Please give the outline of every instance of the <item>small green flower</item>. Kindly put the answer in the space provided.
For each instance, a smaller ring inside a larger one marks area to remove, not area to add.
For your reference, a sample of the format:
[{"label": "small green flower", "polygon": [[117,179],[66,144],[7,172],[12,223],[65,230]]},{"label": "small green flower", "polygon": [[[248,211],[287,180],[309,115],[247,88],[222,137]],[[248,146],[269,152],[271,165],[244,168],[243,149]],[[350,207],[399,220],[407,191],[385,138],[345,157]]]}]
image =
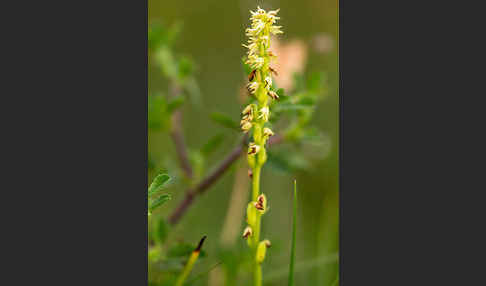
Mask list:
[{"label": "small green flower", "polygon": [[259,114],[258,119],[262,119],[265,122],[267,122],[269,118],[269,108],[270,107],[266,106],[260,109],[260,116]]},{"label": "small green flower", "polygon": [[249,144],[248,153],[249,155],[253,155],[258,153],[260,150],[260,146],[259,146],[252,142],[252,143]]},{"label": "small green flower", "polygon": [[275,100],[279,99],[279,97],[277,93],[271,90],[268,92],[268,94],[271,98]]},{"label": "small green flower", "polygon": [[242,120],[240,126],[241,124],[241,128],[245,134],[246,133],[252,128],[252,123],[248,121],[244,120]]},{"label": "small green flower", "polygon": [[249,226],[248,226],[244,229],[243,236],[242,234],[243,238],[248,239],[248,237],[250,237],[253,233],[252,228]]},{"label": "small green flower", "polygon": [[264,136],[268,138],[269,137],[274,135],[273,131],[269,128],[264,128],[263,133]]}]

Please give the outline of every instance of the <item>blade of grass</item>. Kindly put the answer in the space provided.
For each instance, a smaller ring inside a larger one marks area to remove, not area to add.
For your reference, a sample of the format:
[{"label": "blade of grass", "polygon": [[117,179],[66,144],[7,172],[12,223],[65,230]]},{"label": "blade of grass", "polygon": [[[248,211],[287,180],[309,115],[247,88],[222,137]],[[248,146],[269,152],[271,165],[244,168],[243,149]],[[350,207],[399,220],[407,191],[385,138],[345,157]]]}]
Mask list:
[{"label": "blade of grass", "polygon": [[296,235],[296,231],[297,209],[297,195],[296,180],[294,180],[294,192],[293,213],[293,217],[292,232],[291,251],[290,264],[289,269],[288,284],[289,286],[293,286],[294,284],[294,273],[295,255]]},{"label": "blade of grass", "polygon": [[193,267],[199,256],[203,243],[206,238],[206,236],[204,236],[200,241],[198,245],[194,251],[192,251],[191,255],[183,270],[178,278],[176,284],[174,285],[178,286],[182,286],[190,273],[191,272]]},{"label": "blade of grass", "polygon": [[187,282],[189,284],[190,284],[198,280],[206,275],[216,268],[218,266],[222,264],[222,262],[218,262],[207,270],[202,272],[198,274],[192,279]]}]

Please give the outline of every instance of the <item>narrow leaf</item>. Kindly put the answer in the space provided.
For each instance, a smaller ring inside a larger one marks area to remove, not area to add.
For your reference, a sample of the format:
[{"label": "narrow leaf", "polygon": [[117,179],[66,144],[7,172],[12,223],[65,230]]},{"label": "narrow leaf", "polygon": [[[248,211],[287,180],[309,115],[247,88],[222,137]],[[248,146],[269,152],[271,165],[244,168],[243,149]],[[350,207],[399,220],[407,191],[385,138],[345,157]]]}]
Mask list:
[{"label": "narrow leaf", "polygon": [[171,196],[168,194],[164,194],[162,195],[151,202],[149,206],[149,211],[151,212],[163,204],[167,201],[171,199]]},{"label": "narrow leaf", "polygon": [[171,178],[166,174],[159,174],[153,181],[149,187],[148,190],[148,196],[150,196],[156,193],[161,190],[164,187],[165,183]]},{"label": "narrow leaf", "polygon": [[297,209],[297,193],[296,180],[294,180],[294,192],[293,213],[293,218],[292,231],[291,252],[289,271],[288,285],[291,286],[295,285],[294,284],[294,273],[295,257],[296,235],[296,231]]},{"label": "narrow leaf", "polygon": [[239,130],[239,124],[229,116],[225,114],[218,112],[213,112],[212,114],[211,112],[210,118],[217,123],[225,127],[235,130]]},{"label": "narrow leaf", "polygon": [[223,141],[225,137],[223,133],[222,135],[221,133],[212,137],[205,143],[201,149],[201,153],[206,156],[213,152],[213,151],[217,149]]},{"label": "narrow leaf", "polygon": [[191,272],[195,263],[197,260],[199,256],[201,249],[202,246],[206,237],[205,235],[200,241],[196,249],[193,250],[190,256],[188,261],[184,267],[183,271],[182,272],[179,276],[176,283],[176,286],[182,286]]},{"label": "narrow leaf", "polygon": [[169,113],[171,113],[179,108],[185,101],[185,97],[181,96],[176,96],[178,97],[174,97],[168,104],[167,108]]}]

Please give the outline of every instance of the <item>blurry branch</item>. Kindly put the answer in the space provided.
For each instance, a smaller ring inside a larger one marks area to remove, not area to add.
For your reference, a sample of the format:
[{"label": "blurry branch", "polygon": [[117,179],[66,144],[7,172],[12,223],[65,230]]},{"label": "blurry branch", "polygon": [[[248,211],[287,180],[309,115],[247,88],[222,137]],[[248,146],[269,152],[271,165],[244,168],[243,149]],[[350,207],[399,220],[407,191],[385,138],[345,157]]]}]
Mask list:
[{"label": "blurry branch", "polygon": [[[193,176],[193,171],[189,159],[182,130],[182,112],[179,108],[178,110],[174,111],[171,118],[171,126],[170,135],[174,143],[176,150],[177,156],[179,160],[179,164],[184,171],[188,179],[191,179]],[[170,96],[174,97],[181,96],[181,88],[176,84],[174,83],[171,85]]]},{"label": "blurry branch", "polygon": [[[177,223],[187,210],[189,206],[193,203],[195,197],[203,193],[224,174],[239,157],[244,154],[243,147],[248,139],[248,135],[245,135],[242,140],[225,158],[215,169],[198,184],[194,187],[187,190],[184,198],[177,207],[172,213],[169,217],[168,222],[172,225],[178,224]],[[283,141],[283,136],[276,135],[271,137],[267,144],[271,145],[278,144]]]}]

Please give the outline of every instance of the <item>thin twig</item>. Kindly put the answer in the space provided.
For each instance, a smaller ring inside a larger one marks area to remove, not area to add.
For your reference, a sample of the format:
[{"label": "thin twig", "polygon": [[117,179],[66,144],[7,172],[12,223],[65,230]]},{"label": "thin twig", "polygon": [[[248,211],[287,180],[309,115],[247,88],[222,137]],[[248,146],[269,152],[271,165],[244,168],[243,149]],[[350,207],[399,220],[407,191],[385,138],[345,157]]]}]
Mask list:
[{"label": "thin twig", "polygon": [[[195,197],[203,193],[215,182],[222,176],[225,172],[243,153],[243,147],[248,139],[248,135],[245,135],[242,140],[226,157],[213,171],[198,184],[194,187],[187,190],[184,199],[180,202],[178,206],[172,213],[169,217],[168,221],[171,225],[175,225],[185,213],[190,205],[192,204]],[[273,145],[278,144],[283,142],[283,137],[278,135],[277,135],[270,138],[268,142],[269,145]]]},{"label": "thin twig", "polygon": [[[192,167],[190,163],[184,138],[182,130],[182,114],[181,110],[177,110],[173,112],[171,119],[171,126],[170,135],[174,143],[179,161],[180,166],[184,171],[188,179],[191,179],[193,176],[193,172]],[[170,94],[173,97],[181,96],[181,88],[176,84],[172,84]]]},{"label": "thin twig", "polygon": [[206,177],[198,184],[194,187],[186,191],[185,197],[178,206],[169,217],[169,223],[173,225],[177,223],[187,209],[192,203],[195,196],[202,193],[218,179],[232,164],[235,161],[239,158],[243,150],[243,143],[247,141],[247,136],[245,136],[241,143],[237,145],[229,155]]}]

